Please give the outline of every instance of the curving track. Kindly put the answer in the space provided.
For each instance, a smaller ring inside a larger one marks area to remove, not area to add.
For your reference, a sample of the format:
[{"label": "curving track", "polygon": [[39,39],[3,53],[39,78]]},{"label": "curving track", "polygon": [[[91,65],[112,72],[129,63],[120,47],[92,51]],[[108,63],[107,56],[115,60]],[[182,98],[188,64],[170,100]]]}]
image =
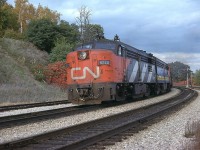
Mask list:
[{"label": "curving track", "polygon": [[98,107],[92,106],[74,106],[70,107],[67,107],[55,109],[47,110],[43,111],[35,112],[28,113],[15,115],[7,116],[0,117],[0,129],[4,128],[8,128],[20,125],[22,125],[39,121],[58,118],[73,115],[90,111],[93,111],[94,109],[98,109]]},{"label": "curving track", "polygon": [[[111,116],[93,121],[92,121],[78,125],[63,129],[48,133],[43,134],[25,139],[24,140],[16,141],[11,142],[0,145],[0,149],[10,149],[14,148],[25,149],[80,149],[89,146],[90,149],[98,148],[103,145],[99,144],[93,145],[93,144],[98,142],[104,140],[104,142],[108,144],[121,140],[117,135],[122,134],[124,138],[129,132],[126,131],[135,128],[136,132],[141,129],[146,122],[155,118],[168,114],[172,111],[178,108],[189,101],[193,99],[197,96],[197,92],[189,89],[185,89],[181,94],[175,97],[165,101],[138,109]],[[110,140],[106,140],[104,139],[110,138]]]},{"label": "curving track", "polygon": [[93,111],[107,107],[115,106],[124,104],[125,103],[129,103],[124,101],[122,102],[111,103],[107,103],[99,105],[86,105],[66,107],[55,109],[48,110],[42,111],[33,112],[20,114],[14,115],[4,116],[0,117],[0,129],[6,128],[10,128],[16,126],[32,123],[36,122],[43,121],[50,119],[54,119],[58,118],[65,117],[72,115],[76,115],[82,113]]},{"label": "curving track", "polygon": [[29,108],[37,107],[46,106],[51,106],[61,104],[65,104],[70,103],[66,100],[61,100],[63,101],[59,101],[45,102],[38,103],[24,104],[12,105],[4,106],[0,106],[0,112],[12,110],[22,109]]}]

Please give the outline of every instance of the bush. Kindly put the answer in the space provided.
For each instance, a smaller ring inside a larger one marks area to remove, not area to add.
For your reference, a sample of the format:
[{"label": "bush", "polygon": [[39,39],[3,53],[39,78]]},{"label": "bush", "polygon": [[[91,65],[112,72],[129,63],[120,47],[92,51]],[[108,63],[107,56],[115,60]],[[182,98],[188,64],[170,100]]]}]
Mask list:
[{"label": "bush", "polygon": [[50,62],[53,62],[51,63],[58,61],[62,61],[66,60],[66,55],[71,51],[73,47],[72,45],[68,43],[66,38],[62,37],[63,38],[57,39],[57,41],[55,43],[55,47],[53,48],[51,53],[50,54]]},{"label": "bush", "polygon": [[10,29],[7,29],[4,34],[5,39],[6,38],[10,38],[14,39],[19,40],[25,39],[25,36],[22,34]]},{"label": "bush", "polygon": [[38,65],[34,66],[32,70],[33,70],[33,74],[36,80],[37,80],[41,82],[42,81],[46,81],[45,74],[44,74],[46,67],[42,65]]},{"label": "bush", "polygon": [[4,34],[4,32],[2,31],[0,31],[0,38],[2,38]]},{"label": "bush", "polygon": [[67,79],[66,77],[66,73],[65,62],[61,61],[54,63],[48,65],[44,72],[47,83],[51,84],[55,84],[63,88],[67,86],[66,83]]},{"label": "bush", "polygon": [[50,20],[48,19],[41,19],[39,20],[33,20],[29,23],[28,28],[26,32],[27,39],[40,49],[48,52],[49,53],[54,46],[54,41],[57,34],[56,26],[57,25]]},{"label": "bush", "polygon": [[196,85],[198,85],[199,87],[200,83],[200,68],[198,71],[197,69],[194,77],[195,86]]},{"label": "bush", "polygon": [[54,84],[62,88],[66,87],[66,80],[67,82],[66,73],[65,62],[61,61],[53,63],[52,63],[47,66],[39,65],[38,65],[33,68],[33,72],[35,79],[41,82],[41,81],[46,82],[49,84]]}]

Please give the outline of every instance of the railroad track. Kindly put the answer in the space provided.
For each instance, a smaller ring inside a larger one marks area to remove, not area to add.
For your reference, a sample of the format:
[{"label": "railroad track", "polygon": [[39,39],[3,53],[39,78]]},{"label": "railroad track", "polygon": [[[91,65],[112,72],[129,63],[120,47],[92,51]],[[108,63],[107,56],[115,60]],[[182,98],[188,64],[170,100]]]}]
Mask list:
[{"label": "railroad track", "polygon": [[124,102],[114,102],[116,103],[109,102],[104,104],[98,105],[92,105],[78,106],[74,106],[61,108],[48,110],[33,112],[20,114],[14,115],[4,116],[0,117],[0,129],[10,128],[13,127],[21,125],[33,123],[43,121],[50,119],[55,119],[72,115],[81,114],[79,113],[84,113],[101,109],[108,107],[111,107],[121,105],[128,103],[127,101],[122,101]]},{"label": "railroad track", "polygon": [[[115,115],[88,122],[55,131],[27,138],[22,140],[5,143],[0,145],[0,149],[43,149],[82,149],[86,147],[89,149],[95,149],[103,147],[102,143],[106,145],[107,144],[114,143],[129,135],[131,133],[127,130],[133,130],[137,132],[143,128],[148,121],[167,114],[173,110],[175,110],[179,108],[199,95],[194,91],[190,89],[185,89],[181,94],[166,101],[165,101],[138,109],[125,112]],[[119,135],[123,135],[120,138]]]},{"label": "railroad track", "polygon": [[130,103],[130,101],[122,101],[118,102],[109,102],[98,105],[84,105],[68,107],[61,108],[48,110],[33,112],[20,114],[14,115],[8,115],[0,117],[0,129],[10,128],[13,127],[28,124],[43,121],[50,119],[55,119],[72,115],[81,114],[79,113],[84,113],[101,109],[108,107],[112,107],[122,105],[128,103]]},{"label": "railroad track", "polygon": [[70,103],[66,100],[63,100],[59,101],[45,102],[38,103],[24,104],[12,105],[4,106],[0,106],[0,112],[12,110],[22,109],[29,108],[37,107],[46,106],[51,106],[61,104],[65,104]]},{"label": "railroad track", "polygon": [[68,116],[82,113],[95,110],[99,108],[100,110],[100,107],[96,106],[73,106],[71,107],[67,107],[55,109],[48,110],[36,112],[27,113],[15,115],[7,116],[0,117],[0,129],[6,128],[10,128],[16,126],[33,123],[36,122],[43,121],[45,120],[59,118]]}]

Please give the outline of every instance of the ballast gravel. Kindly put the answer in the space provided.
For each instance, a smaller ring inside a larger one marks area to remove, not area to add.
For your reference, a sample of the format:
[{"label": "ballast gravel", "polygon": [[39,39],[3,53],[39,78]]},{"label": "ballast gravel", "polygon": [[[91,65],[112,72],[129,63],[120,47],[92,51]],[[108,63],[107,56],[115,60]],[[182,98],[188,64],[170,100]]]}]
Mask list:
[{"label": "ballast gravel", "polygon": [[[160,122],[155,124],[154,124],[146,129],[137,133],[125,140],[119,143],[114,144],[116,145],[106,147],[107,150],[160,150],[180,150],[191,149],[189,146],[193,144],[194,140],[193,138],[186,138],[185,135],[186,128],[190,125],[190,128],[193,122],[199,122],[200,120],[200,96],[198,96],[197,99],[179,111],[166,118]],[[197,92],[200,94],[200,91]]]},{"label": "ballast gravel", "polygon": [[13,110],[2,112],[0,112],[0,117],[15,115],[23,114],[28,113],[43,111],[48,110],[57,109],[67,107],[75,106],[77,105],[69,104],[57,104],[59,105],[50,106],[46,106],[36,107],[23,109]]},{"label": "ballast gravel", "polygon": [[[52,131],[57,129],[71,126],[85,122],[93,120],[115,114],[133,109],[136,109],[142,107],[165,100],[176,95],[180,92],[178,89],[172,89],[171,92],[157,97],[139,101],[133,103],[129,103],[124,105],[106,108],[99,110],[94,111],[76,115],[70,116],[65,117],[56,119],[48,120],[30,124],[18,126],[11,128],[0,129],[0,143],[5,143],[11,141],[17,140],[28,137],[46,132]],[[121,146],[125,148],[127,147],[129,149],[128,145],[124,146]],[[117,147],[113,147],[113,149],[118,149]],[[148,137],[149,139],[148,135],[144,134]],[[154,143],[153,143],[151,144],[156,144]]]}]

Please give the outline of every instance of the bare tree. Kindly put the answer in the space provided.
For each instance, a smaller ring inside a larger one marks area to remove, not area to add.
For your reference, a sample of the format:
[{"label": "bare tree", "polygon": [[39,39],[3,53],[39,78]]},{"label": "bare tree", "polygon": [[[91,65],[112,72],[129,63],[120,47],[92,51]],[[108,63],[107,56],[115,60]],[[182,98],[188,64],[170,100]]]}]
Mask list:
[{"label": "bare tree", "polygon": [[76,17],[76,23],[78,24],[80,33],[81,34],[81,38],[80,36],[82,42],[84,42],[88,41],[88,36],[89,36],[88,34],[90,30],[89,28],[90,26],[89,27],[90,22],[91,10],[89,10],[86,6],[82,6],[79,10],[79,15],[80,16]]}]

